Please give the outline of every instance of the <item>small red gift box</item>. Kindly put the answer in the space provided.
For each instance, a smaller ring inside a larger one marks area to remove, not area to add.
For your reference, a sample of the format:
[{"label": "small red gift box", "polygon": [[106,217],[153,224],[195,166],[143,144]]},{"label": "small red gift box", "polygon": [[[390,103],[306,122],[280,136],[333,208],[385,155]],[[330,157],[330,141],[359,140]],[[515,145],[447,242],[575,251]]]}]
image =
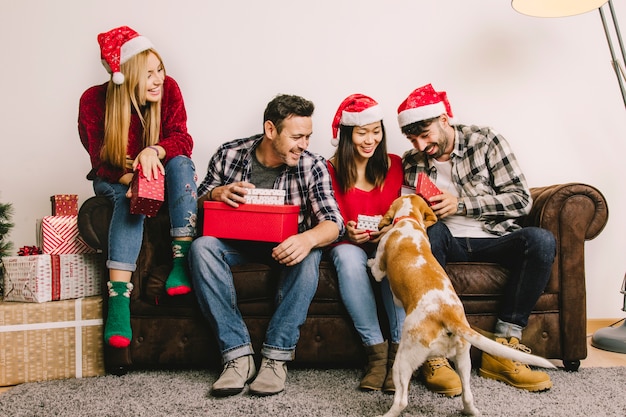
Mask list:
[{"label": "small red gift box", "polygon": [[271,242],[281,242],[291,235],[298,234],[298,221],[299,207],[294,205],[276,205],[242,204],[236,209],[222,202],[205,201],[204,208],[203,235],[228,239],[247,240]]},{"label": "small red gift box", "polygon": [[156,178],[149,180],[144,176],[140,166],[138,166],[133,178],[131,185],[131,189],[132,195],[130,203],[130,214],[143,214],[149,217],[155,217],[164,201],[164,176],[160,175]]},{"label": "small red gift box", "polygon": [[422,197],[431,205],[433,205],[429,202],[429,198],[433,196],[443,194],[424,172],[419,172],[416,183],[416,193]]},{"label": "small red gift box", "polygon": [[61,194],[59,195],[54,195],[50,197],[52,205],[52,216],[63,216],[78,215],[78,196],[74,194]]}]

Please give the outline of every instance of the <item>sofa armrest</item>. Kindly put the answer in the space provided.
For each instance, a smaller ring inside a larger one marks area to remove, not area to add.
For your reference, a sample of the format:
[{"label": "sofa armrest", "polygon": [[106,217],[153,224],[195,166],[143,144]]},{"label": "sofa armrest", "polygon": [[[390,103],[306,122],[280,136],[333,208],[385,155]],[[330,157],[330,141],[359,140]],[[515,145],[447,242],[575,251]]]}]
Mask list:
[{"label": "sofa armrest", "polygon": [[108,231],[113,209],[111,202],[106,197],[92,196],[85,201],[81,206],[78,213],[78,226],[80,235],[88,245],[97,250],[101,250],[106,253],[108,249]]},{"label": "sofa armrest", "polygon": [[584,246],[586,240],[591,240],[600,234],[608,220],[608,209],[606,199],[599,190],[589,185],[578,183],[568,183],[530,189],[533,202],[532,211],[520,221],[523,226],[537,226],[551,231],[557,240],[556,256],[551,275],[545,291],[549,293],[558,293],[561,306],[561,325],[566,331],[566,340],[561,340],[565,360],[566,358],[586,358],[586,344],[571,343],[572,340],[584,340],[586,336],[586,290]]}]

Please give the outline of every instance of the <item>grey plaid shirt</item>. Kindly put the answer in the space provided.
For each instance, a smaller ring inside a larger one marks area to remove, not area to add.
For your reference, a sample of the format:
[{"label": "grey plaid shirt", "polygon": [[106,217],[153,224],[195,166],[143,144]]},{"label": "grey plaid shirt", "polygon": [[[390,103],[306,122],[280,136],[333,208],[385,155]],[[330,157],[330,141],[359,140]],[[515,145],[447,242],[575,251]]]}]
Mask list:
[{"label": "grey plaid shirt", "polygon": [[[467,215],[484,222],[484,230],[497,235],[502,235],[521,228],[515,221],[520,217],[528,214],[533,204],[525,178],[507,141],[493,129],[486,127],[455,125],[455,147],[451,155],[452,167],[452,179],[467,210]],[[414,186],[418,172],[425,172],[435,181],[438,175],[435,166],[430,166],[427,157],[414,148],[404,153],[402,158],[406,184]]]},{"label": "grey plaid shirt", "polygon": [[[286,191],[285,204],[301,206],[298,219],[300,233],[310,229],[325,220],[330,220],[338,226],[340,238],[345,231],[343,219],[334,196],[331,183],[331,178],[324,158],[308,151],[303,151],[297,166],[293,167],[286,166],[274,183],[274,189],[282,189]],[[231,141],[220,146],[209,162],[207,174],[198,188],[198,197],[203,196],[215,187],[224,185],[239,181],[250,182],[253,152],[261,141],[264,135],[260,134],[248,138]]]}]

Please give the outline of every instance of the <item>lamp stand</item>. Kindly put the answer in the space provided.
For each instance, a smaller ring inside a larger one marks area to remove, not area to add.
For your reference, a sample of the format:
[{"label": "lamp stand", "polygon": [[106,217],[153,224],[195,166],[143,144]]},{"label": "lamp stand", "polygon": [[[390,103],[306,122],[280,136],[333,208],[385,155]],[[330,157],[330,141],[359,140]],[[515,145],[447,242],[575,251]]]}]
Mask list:
[{"label": "lamp stand", "polygon": [[612,65],[616,74],[625,106],[626,108],[626,89],[625,85],[626,81],[626,74],[624,68],[624,64],[626,61],[626,54],[615,12],[613,6],[612,0],[608,0],[608,4],[614,31],[621,51],[622,59],[621,63],[616,57],[611,35],[605,14],[602,7],[598,8],[609,48],[612,61]]},{"label": "lamp stand", "polygon": [[591,344],[592,346],[600,349],[618,353],[626,353],[626,320],[620,327],[607,327],[598,330],[593,334]]},{"label": "lamp stand", "polygon": [[[626,353],[626,319],[620,327],[611,327],[611,326],[597,330],[592,336],[591,345],[600,349],[620,353]],[[622,310],[626,312],[626,274],[625,274],[620,293],[621,292],[624,296],[624,305]]]}]

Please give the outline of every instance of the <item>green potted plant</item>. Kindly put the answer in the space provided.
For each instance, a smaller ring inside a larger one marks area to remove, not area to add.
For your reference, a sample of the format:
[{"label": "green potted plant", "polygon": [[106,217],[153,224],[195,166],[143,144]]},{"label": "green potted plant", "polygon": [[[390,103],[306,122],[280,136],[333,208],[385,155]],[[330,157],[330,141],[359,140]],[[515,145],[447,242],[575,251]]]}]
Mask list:
[{"label": "green potted plant", "polygon": [[2,261],[2,257],[9,256],[13,246],[12,242],[7,241],[6,236],[14,225],[11,221],[13,212],[12,205],[9,203],[0,203],[0,299],[2,299],[4,292],[4,267]]}]

